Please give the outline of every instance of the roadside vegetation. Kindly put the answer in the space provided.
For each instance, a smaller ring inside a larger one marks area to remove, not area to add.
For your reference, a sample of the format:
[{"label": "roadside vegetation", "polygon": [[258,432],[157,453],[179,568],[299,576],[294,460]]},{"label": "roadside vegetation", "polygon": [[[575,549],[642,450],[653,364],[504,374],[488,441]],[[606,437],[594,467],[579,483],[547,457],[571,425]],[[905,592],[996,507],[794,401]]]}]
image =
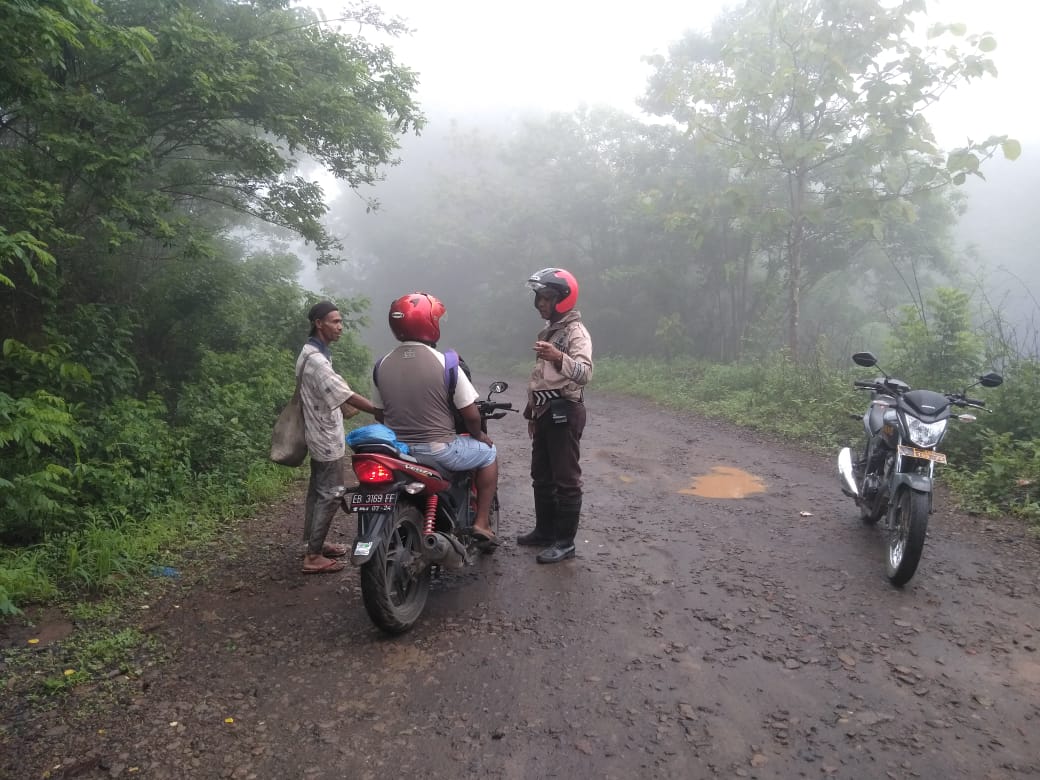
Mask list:
[{"label": "roadside vegetation", "polygon": [[[316,13],[287,2],[0,0],[0,25],[6,32],[0,59],[0,563],[0,615],[14,615],[28,604],[139,589],[156,567],[173,567],[260,502],[282,495],[299,473],[266,462],[272,420],[292,393],[294,357],[307,331],[303,313],[319,296],[296,283],[302,265],[290,242],[307,243],[320,263],[336,263],[342,245],[321,223],[327,207],[321,187],[301,174],[301,163],[324,166],[349,189],[373,181],[392,160],[398,137],[421,127],[422,117],[412,99],[414,74],[394,62],[390,49],[338,31]],[[341,373],[364,386],[370,354],[356,339],[367,302],[342,291],[336,296],[348,325],[334,355]],[[357,11],[356,26],[391,38],[402,29],[373,11]],[[321,105],[321,122],[307,120],[314,105]]]}]

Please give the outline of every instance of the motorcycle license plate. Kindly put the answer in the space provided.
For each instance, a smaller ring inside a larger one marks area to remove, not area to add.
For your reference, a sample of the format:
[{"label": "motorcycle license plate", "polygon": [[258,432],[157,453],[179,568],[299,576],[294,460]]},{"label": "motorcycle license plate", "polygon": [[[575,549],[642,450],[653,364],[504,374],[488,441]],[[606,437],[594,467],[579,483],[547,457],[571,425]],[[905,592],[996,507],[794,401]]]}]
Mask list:
[{"label": "motorcycle license plate", "polygon": [[901,444],[898,448],[899,454],[904,456],[928,460],[943,464],[947,464],[947,459],[945,454],[931,450],[924,450]]},{"label": "motorcycle license plate", "polygon": [[365,511],[370,512],[385,512],[392,511],[396,504],[397,494],[393,492],[378,492],[358,490],[351,494],[349,501],[349,508],[351,512]]}]

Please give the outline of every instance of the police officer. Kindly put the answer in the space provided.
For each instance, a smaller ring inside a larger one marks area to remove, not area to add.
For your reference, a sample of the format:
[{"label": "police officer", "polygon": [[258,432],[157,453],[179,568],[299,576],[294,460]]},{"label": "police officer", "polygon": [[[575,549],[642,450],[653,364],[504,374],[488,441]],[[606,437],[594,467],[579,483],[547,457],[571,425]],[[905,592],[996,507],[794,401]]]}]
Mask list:
[{"label": "police officer", "polygon": [[579,290],[576,278],[566,269],[550,267],[537,271],[526,282],[535,294],[534,305],[547,324],[539,334],[533,348],[537,358],[528,385],[528,400],[524,413],[532,442],[531,472],[534,496],[536,524],[533,531],[516,537],[518,544],[545,547],[537,556],[538,563],[554,563],[574,557],[576,536],[582,503],[582,485],[580,461],[580,441],[586,420],[583,392],[593,372],[591,338],[576,307]]}]

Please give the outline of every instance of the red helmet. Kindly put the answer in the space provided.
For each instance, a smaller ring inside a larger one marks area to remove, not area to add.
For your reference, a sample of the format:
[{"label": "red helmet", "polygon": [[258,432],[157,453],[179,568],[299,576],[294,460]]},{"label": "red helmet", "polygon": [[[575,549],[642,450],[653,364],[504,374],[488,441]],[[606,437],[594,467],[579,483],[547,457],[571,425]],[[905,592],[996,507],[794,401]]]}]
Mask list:
[{"label": "red helmet", "polygon": [[439,319],[446,311],[444,304],[437,298],[425,292],[415,292],[401,297],[392,302],[389,312],[389,326],[395,337],[400,341],[414,341],[436,343],[440,338]]},{"label": "red helmet", "polygon": [[528,286],[537,293],[544,290],[551,290],[557,293],[557,299],[554,306],[555,312],[561,315],[573,309],[577,303],[579,288],[576,278],[569,271],[559,268],[549,267],[536,272],[527,281]]}]

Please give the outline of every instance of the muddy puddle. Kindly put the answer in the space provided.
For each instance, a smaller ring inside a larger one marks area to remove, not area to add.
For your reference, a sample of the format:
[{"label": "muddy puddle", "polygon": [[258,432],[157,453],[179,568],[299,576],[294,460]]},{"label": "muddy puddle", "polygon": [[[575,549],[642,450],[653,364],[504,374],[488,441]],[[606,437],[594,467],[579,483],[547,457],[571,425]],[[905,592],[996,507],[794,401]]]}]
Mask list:
[{"label": "muddy puddle", "polygon": [[733,467],[717,466],[708,474],[695,477],[691,486],[677,491],[681,494],[709,498],[726,498],[737,499],[765,491],[765,485],[760,478],[741,469]]}]

